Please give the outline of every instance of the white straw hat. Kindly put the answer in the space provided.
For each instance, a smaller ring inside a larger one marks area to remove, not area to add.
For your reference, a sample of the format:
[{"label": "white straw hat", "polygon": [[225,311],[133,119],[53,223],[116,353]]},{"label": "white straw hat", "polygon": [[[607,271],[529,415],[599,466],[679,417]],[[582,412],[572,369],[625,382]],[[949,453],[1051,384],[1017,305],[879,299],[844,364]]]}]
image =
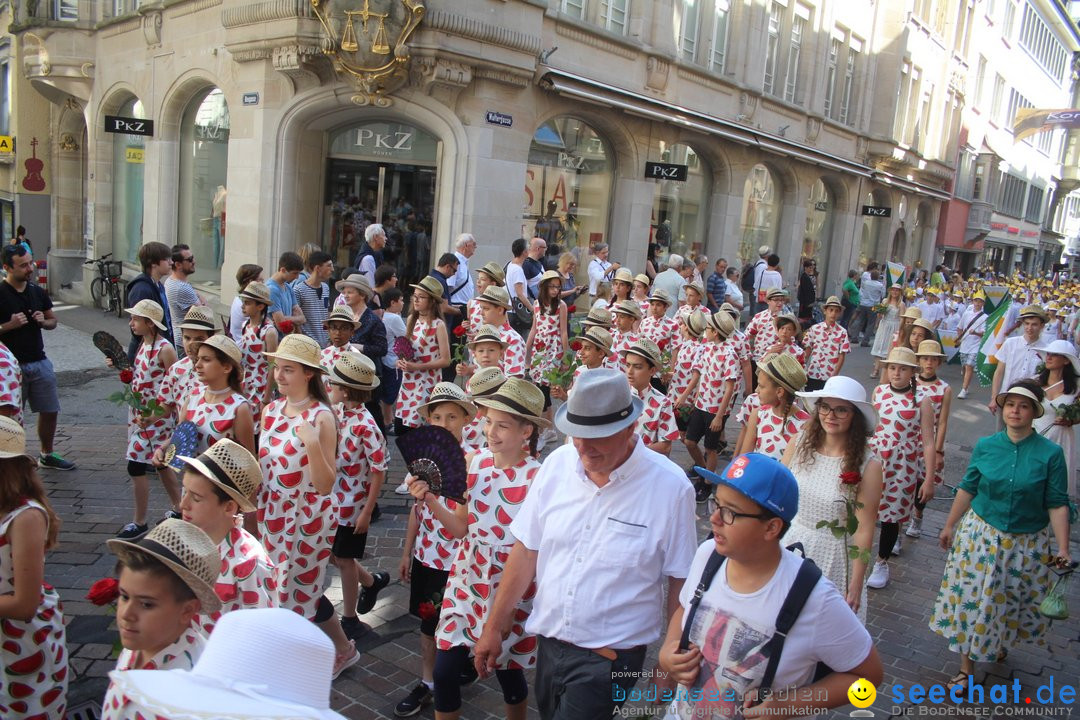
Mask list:
[{"label": "white straw hat", "polygon": [[588,439],[608,437],[634,424],[643,409],[643,401],[632,393],[628,380],[622,372],[614,369],[600,368],[583,371],[574,384],[567,401],[555,413],[555,427],[570,437]]},{"label": "white straw hat", "polygon": [[213,314],[209,307],[202,305],[193,305],[189,309],[180,323],[177,327],[181,328],[206,331],[212,334],[216,331]]},{"label": "white straw hat", "polygon": [[143,299],[138,302],[132,307],[125,310],[129,314],[150,320],[155,326],[162,330],[168,330],[167,326],[163,322],[164,316],[164,312],[160,304],[150,299]]},{"label": "white straw hat", "polygon": [[26,440],[25,429],[11,417],[0,416],[0,458],[11,458],[26,455]]},{"label": "white straw hat", "polygon": [[481,406],[511,414],[526,420],[540,427],[550,427],[550,422],[542,417],[544,406],[544,396],[540,388],[528,381],[514,377],[510,377],[493,393],[476,398],[476,403]]},{"label": "white straw hat", "polygon": [[280,342],[276,352],[263,352],[265,356],[272,359],[292,361],[308,367],[320,372],[326,372],[321,363],[321,350],[317,341],[305,335],[299,334],[288,334]]},{"label": "white straw hat", "polygon": [[1053,341],[1046,346],[1035,351],[1039,356],[1045,360],[1047,354],[1061,355],[1068,358],[1076,374],[1080,377],[1080,360],[1073,346],[1069,341],[1059,339]]},{"label": "white straw hat", "polygon": [[149,715],[187,720],[346,720],[343,716],[330,709],[330,699],[334,649],[332,641],[310,621],[284,608],[238,609],[221,616],[192,670],[150,670],[112,671],[110,677],[116,691]]},{"label": "white straw hat", "polygon": [[231,440],[223,438],[197,457],[178,456],[179,460],[189,466],[235,500],[242,512],[253,512],[256,508],[250,498],[262,483],[262,473],[258,460],[246,448]]},{"label": "white straw hat", "polygon": [[240,350],[236,343],[225,333],[213,335],[205,341],[199,344],[211,347],[225,355],[237,370],[240,378],[243,379],[245,371],[242,355]]},{"label": "white straw hat", "polygon": [[334,364],[327,372],[327,379],[330,383],[361,390],[371,390],[379,386],[380,382],[374,362],[365,355],[355,352],[345,352],[337,358]]},{"label": "white straw hat", "polygon": [[358,290],[365,298],[370,299],[374,293],[373,289],[365,276],[360,273],[355,273],[338,281],[335,285],[335,289],[340,292],[347,287]]},{"label": "white straw hat", "polygon": [[268,306],[272,304],[271,294],[268,286],[264,283],[260,281],[252,281],[247,284],[239,294],[240,297],[253,300],[257,302]]},{"label": "white straw hat", "polygon": [[835,399],[847,401],[856,407],[862,414],[866,422],[868,434],[873,433],[876,427],[877,419],[876,411],[870,403],[866,401],[866,391],[862,384],[853,378],[842,376],[835,376],[826,380],[823,389],[813,391],[797,392],[796,396],[804,400],[804,404],[808,410],[812,410],[813,403],[820,399]]}]

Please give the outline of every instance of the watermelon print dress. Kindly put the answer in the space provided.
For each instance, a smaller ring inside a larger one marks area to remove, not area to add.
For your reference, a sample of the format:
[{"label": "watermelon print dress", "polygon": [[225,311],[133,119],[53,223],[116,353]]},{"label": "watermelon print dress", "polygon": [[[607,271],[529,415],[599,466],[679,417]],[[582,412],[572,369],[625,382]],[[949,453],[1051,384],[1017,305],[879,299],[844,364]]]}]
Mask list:
[{"label": "watermelon print dress", "polygon": [[[68,684],[68,661],[63,614],[59,594],[49,585],[43,583],[36,613],[29,622],[11,619],[0,619],[0,664],[0,716],[6,720],[37,718],[48,720],[64,717]],[[15,592],[13,562],[8,530],[13,520],[21,513],[31,509],[47,514],[39,503],[25,498],[21,504],[0,519],[0,594],[11,594]]]},{"label": "watermelon print dress", "polygon": [[[937,430],[940,426],[940,421],[944,398],[949,389],[949,384],[939,377],[927,384],[917,379],[920,396],[920,400],[929,397],[933,406],[934,414],[935,441],[939,442],[936,437]],[[918,457],[919,465],[919,478],[926,477],[924,456],[921,452]],[[944,481],[939,473],[934,472],[934,484],[940,484]]]},{"label": "watermelon print dress", "polygon": [[385,439],[369,411],[362,405],[355,408],[346,408],[340,404],[335,407],[338,423],[337,477],[332,495],[338,525],[353,527],[360,510],[366,503],[370,488],[370,473],[387,471],[387,464]]},{"label": "watermelon print dress", "polygon": [[643,391],[639,393],[632,388],[632,392],[642,399],[645,407],[636,422],[636,431],[646,446],[664,441],[675,442],[679,439],[679,431],[676,423],[672,399],[667,395],[662,394],[650,385]]},{"label": "watermelon print dress", "polygon": [[15,357],[6,345],[0,342],[0,405],[13,406],[16,410],[12,417],[21,425],[23,424],[22,407],[22,380],[21,367]]},{"label": "watermelon print dress", "polygon": [[487,441],[484,433],[485,421],[485,417],[478,415],[463,428],[462,433],[462,446],[466,454],[474,454],[486,448]]},{"label": "watermelon print dress", "polygon": [[[166,372],[160,362],[160,353],[163,348],[170,345],[167,339],[159,335],[150,346],[144,342],[139,345],[133,368],[134,377],[130,385],[131,390],[140,393],[143,398],[159,399]],[[159,417],[144,428],[137,425],[135,410],[128,407],[128,440],[126,460],[150,464],[155,449],[168,442],[173,424],[170,417]]]},{"label": "watermelon print dress", "polygon": [[221,399],[208,400],[205,394],[205,386],[197,385],[196,390],[200,393],[192,398],[180,416],[181,420],[193,422],[198,431],[200,453],[222,439],[236,440],[235,427],[236,412],[240,407],[249,403],[248,398],[236,391]]},{"label": "watermelon print dress", "polygon": [[512,377],[525,378],[527,373],[525,357],[525,343],[519,334],[506,322],[500,330],[500,338],[508,344],[503,353],[502,370],[506,377]]},{"label": "watermelon print dress", "polygon": [[130,670],[191,670],[200,656],[205,646],[205,638],[193,625],[186,629],[179,639],[154,655],[147,663],[141,666],[136,665],[134,652],[127,649],[121,651],[116,668],[110,675],[111,681],[103,705],[103,712],[101,720],[137,720],[141,718],[148,720],[154,715],[141,715],[138,705],[117,686],[117,674]]},{"label": "watermelon print dress", "polygon": [[222,614],[236,610],[276,607],[276,588],[273,576],[273,565],[259,540],[241,528],[233,527],[219,545],[221,560],[221,572],[215,584],[215,591],[222,602],[220,611],[198,614],[194,624],[208,637]]},{"label": "watermelon print dress", "polygon": [[754,451],[775,459],[780,460],[789,443],[798,433],[803,426],[810,418],[810,414],[793,404],[785,419],[772,405],[766,405],[757,410],[757,430]]},{"label": "watermelon print dress", "polygon": [[921,426],[919,404],[924,398],[920,391],[915,398],[910,391],[897,392],[888,383],[875,387],[871,401],[878,414],[878,423],[870,444],[877,456],[881,459],[883,468],[883,486],[878,518],[880,522],[905,522],[910,516],[918,485],[922,478],[919,474],[921,466],[919,459],[922,451]]},{"label": "watermelon print dress", "polygon": [[[436,369],[413,371],[403,371],[401,388],[397,397],[395,415],[407,427],[421,427],[424,423],[418,408],[427,401],[433,388],[442,379],[441,370]],[[411,339],[415,354],[413,362],[426,363],[433,361],[439,355],[438,328],[443,324],[440,319],[430,323],[418,318],[414,324]]]},{"label": "watermelon print dress", "polygon": [[532,380],[535,384],[549,385],[542,377],[544,372],[558,367],[564,350],[560,328],[560,314],[550,314],[542,313],[538,302],[534,301],[533,306],[535,328],[531,350],[531,363],[528,371]]},{"label": "watermelon print dress", "polygon": [[158,399],[160,403],[176,408],[178,418],[182,413],[183,409],[199,384],[198,377],[193,368],[193,362],[190,356],[186,356],[176,361],[169,369],[162,384]]},{"label": "watermelon print dress", "polygon": [[471,342],[478,330],[484,325],[482,309],[478,301],[474,298],[469,301],[467,307],[467,341]]},{"label": "watermelon print dress", "polygon": [[266,320],[257,328],[248,320],[244,325],[239,347],[244,367],[243,388],[249,399],[255,419],[258,420],[269,379],[270,371],[269,359],[263,354],[266,349],[265,335],[273,327],[270,321]]},{"label": "watermelon print dress", "polygon": [[315,425],[319,416],[325,413],[332,415],[332,409],[317,401],[293,418],[283,415],[287,399],[279,398],[266,406],[263,413],[259,452],[259,459],[264,478],[258,506],[258,518],[263,546],[275,567],[274,580],[277,589],[276,606],[291,610],[309,619],[314,619],[317,602],[323,591],[336,527],[332,495],[320,495],[311,481],[307,455],[303,442],[295,434],[300,421]]},{"label": "watermelon print dress", "polygon": [[[468,474],[468,532],[462,540],[444,592],[439,625],[436,635],[436,649],[447,651],[457,646],[473,647],[479,639],[494,601],[504,567],[515,541],[509,528],[541,464],[529,455],[512,468],[502,469],[495,467],[493,455],[486,451],[473,458]],[[536,637],[524,633],[523,627],[530,613],[536,583],[531,583],[514,612],[512,630],[504,640],[497,664],[498,669],[526,669],[536,665]]]}]

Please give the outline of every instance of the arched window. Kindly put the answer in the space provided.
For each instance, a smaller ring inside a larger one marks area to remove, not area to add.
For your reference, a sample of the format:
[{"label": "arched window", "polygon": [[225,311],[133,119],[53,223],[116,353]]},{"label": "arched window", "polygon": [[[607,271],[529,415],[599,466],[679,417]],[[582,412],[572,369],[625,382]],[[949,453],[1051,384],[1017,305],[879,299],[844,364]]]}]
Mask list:
[{"label": "arched window", "polygon": [[523,236],[535,235],[547,241],[549,255],[566,250],[573,251],[578,255],[579,267],[584,267],[592,244],[609,242],[608,235],[612,181],[612,157],[608,144],[594,129],[578,118],[561,115],[548,121],[536,130],[530,147],[528,167],[526,171],[522,231]]},{"label": "arched window", "polygon": [[226,234],[226,200],[229,130],[229,111],[223,92],[217,88],[210,88],[192,99],[182,116],[180,134],[180,167],[178,228],[177,243],[187,244],[195,256],[200,271],[215,271],[221,268]]},{"label": "arched window", "polygon": [[741,235],[738,254],[740,265],[757,259],[759,247],[767,245],[775,250],[780,211],[775,181],[771,173],[765,165],[757,164],[751,170],[745,183],[741,215]]},{"label": "arched window", "polygon": [[[656,260],[662,263],[671,252],[686,257],[703,253],[705,249],[705,225],[709,186],[709,174],[707,166],[697,153],[689,145],[677,144],[669,145],[662,141],[650,150],[650,158],[667,165],[686,166],[685,179],[677,180],[651,176],[656,182],[652,211],[652,240],[656,245]],[[665,171],[670,172],[676,169],[668,167]]]},{"label": "arched window", "polygon": [[[880,261],[884,259],[879,254],[882,249],[881,244],[881,236],[888,224],[887,220],[877,216],[869,215],[864,215],[861,234],[860,251],[858,266],[859,270],[864,270],[871,261]],[[864,198],[864,206],[873,207],[890,207],[888,196],[883,193],[868,192]]]},{"label": "arched window", "polygon": [[[113,244],[112,251],[114,259],[137,264],[137,252],[142,243],[143,217],[144,159],[145,137],[138,135],[116,134],[112,136],[113,148],[112,181],[112,226]],[[132,97],[117,110],[117,114],[123,117],[146,118],[142,102]]]},{"label": "arched window", "polygon": [[823,251],[828,245],[832,230],[834,204],[831,193],[820,177],[813,185],[806,205],[806,221],[801,256],[801,260],[813,259],[817,264],[819,278],[827,278],[827,254]]}]

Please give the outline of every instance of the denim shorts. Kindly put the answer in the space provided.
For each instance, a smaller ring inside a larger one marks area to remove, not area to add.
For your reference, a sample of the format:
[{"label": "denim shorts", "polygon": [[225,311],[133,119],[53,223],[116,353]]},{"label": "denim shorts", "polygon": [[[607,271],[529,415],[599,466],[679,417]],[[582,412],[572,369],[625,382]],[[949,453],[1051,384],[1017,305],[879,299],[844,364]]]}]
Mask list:
[{"label": "denim shorts", "polygon": [[57,387],[57,382],[52,363],[47,357],[39,361],[20,364],[23,378],[23,405],[29,404],[30,409],[35,413],[58,413],[60,409]]},{"label": "denim shorts", "polygon": [[403,374],[401,370],[387,366],[384,364],[382,368],[381,379],[379,390],[379,398],[382,404],[394,406],[401,386]]},{"label": "denim shorts", "polygon": [[977,357],[978,353],[960,353],[961,357],[961,362],[963,366],[976,366]]}]

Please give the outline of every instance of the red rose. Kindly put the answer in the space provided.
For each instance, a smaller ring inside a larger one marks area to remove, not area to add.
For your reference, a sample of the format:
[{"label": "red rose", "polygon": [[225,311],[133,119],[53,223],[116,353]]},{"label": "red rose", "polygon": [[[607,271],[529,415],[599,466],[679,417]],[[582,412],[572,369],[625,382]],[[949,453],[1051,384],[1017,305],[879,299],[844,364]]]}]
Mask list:
[{"label": "red rose", "polygon": [[90,588],[85,598],[98,607],[110,604],[116,601],[119,596],[119,588],[118,581],[113,578],[105,578],[95,582]]},{"label": "red rose", "polygon": [[861,480],[861,476],[858,472],[852,471],[849,471],[840,473],[840,480],[843,485],[857,485]]},{"label": "red rose", "polygon": [[572,305],[568,306],[567,311],[568,313],[572,314],[576,312],[576,305]]},{"label": "red rose", "polygon": [[420,619],[425,620],[431,619],[435,617],[437,613],[437,611],[433,603],[429,601],[419,603],[417,610]]},{"label": "red rose", "polygon": [[282,319],[278,324],[278,329],[280,333],[285,335],[294,333],[294,325],[292,321],[287,319]]},{"label": "red rose", "polygon": [[119,376],[120,381],[125,384],[129,384],[133,381],[134,377],[134,373],[132,369],[128,368],[120,371]]},{"label": "red rose", "polygon": [[581,350],[583,346],[583,342],[578,339],[574,339],[576,340],[571,341],[570,346],[571,349],[576,352]]},{"label": "red rose", "polygon": [[658,348],[662,351],[666,349],[670,341],[670,338],[662,338],[657,344]]},{"label": "red rose", "polygon": [[460,325],[454,328],[453,334],[457,337],[463,337],[467,332],[466,326]]}]

